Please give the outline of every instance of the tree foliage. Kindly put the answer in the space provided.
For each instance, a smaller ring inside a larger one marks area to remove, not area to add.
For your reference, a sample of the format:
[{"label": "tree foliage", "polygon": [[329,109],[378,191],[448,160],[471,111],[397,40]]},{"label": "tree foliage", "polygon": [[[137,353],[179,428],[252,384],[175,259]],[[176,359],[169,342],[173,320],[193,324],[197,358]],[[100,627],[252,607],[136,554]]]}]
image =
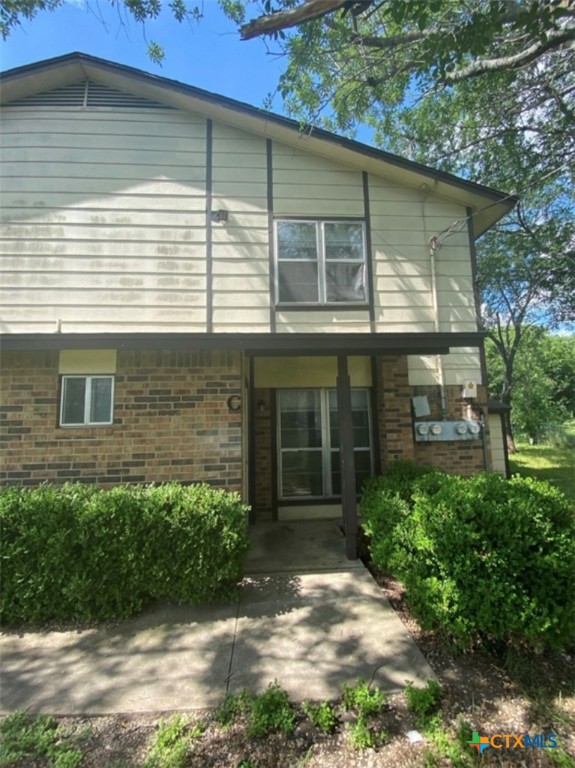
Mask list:
[{"label": "tree foliage", "polygon": [[[198,6],[187,5],[186,0],[170,0],[166,2],[159,0],[110,0],[110,4],[117,9],[119,19],[122,24],[127,24],[131,21],[142,24],[156,19],[164,8],[168,8],[176,22],[182,22],[186,20],[198,20],[203,16]],[[41,11],[53,11],[62,6],[67,0],[0,0],[0,33],[3,39],[7,39],[12,31],[21,25],[23,21],[32,21]],[[163,46],[151,40],[148,44],[148,54],[151,60],[160,64],[165,55]],[[96,21],[99,17],[97,10],[98,0],[89,1],[85,4],[90,10],[96,9],[93,15]]]},{"label": "tree foliage", "polygon": [[[551,334],[539,326],[527,325],[522,330],[522,343],[517,347],[512,378],[509,383],[506,373],[505,359],[490,339],[486,346],[488,368],[490,373],[489,388],[491,396],[504,399],[505,390],[511,385],[514,392],[512,421],[514,430],[524,436],[539,441],[546,437],[549,429],[568,419],[575,418],[575,336]],[[510,345],[513,341],[511,332]]]}]

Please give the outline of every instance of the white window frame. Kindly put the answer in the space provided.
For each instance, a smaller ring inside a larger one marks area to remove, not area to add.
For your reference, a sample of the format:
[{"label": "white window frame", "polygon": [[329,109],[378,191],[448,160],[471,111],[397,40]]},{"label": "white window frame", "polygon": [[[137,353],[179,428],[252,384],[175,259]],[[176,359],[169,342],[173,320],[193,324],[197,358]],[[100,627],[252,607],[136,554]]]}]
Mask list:
[{"label": "white window frame", "polygon": [[[115,380],[114,375],[104,374],[79,375],[75,374],[66,374],[62,376],[61,384],[60,415],[59,423],[61,427],[70,428],[74,428],[92,426],[107,426],[113,424],[114,410],[114,402]],[[72,379],[82,379],[86,381],[84,404],[84,421],[80,423],[68,423],[63,421],[64,413],[64,402],[66,389],[65,382]],[[92,401],[92,381],[95,379],[106,379],[111,382],[110,417],[108,421],[91,421],[90,416]]]},{"label": "white window frame", "polygon": [[[320,452],[322,457],[322,472],[324,484],[324,494],[304,496],[305,495],[283,496],[283,468],[282,453],[296,453],[303,449],[297,448],[283,448],[282,444],[281,423],[281,392],[291,391],[287,389],[278,389],[276,393],[277,401],[276,411],[277,415],[276,432],[277,456],[277,487],[278,499],[283,502],[314,501],[336,499],[341,499],[341,495],[333,494],[331,458],[333,452],[339,452],[340,448],[334,448],[331,443],[329,396],[331,392],[337,392],[337,388],[329,387],[314,388],[310,387],[297,387],[296,389],[303,391],[320,391],[321,447],[306,450]],[[366,391],[367,414],[370,446],[354,447],[354,452],[369,449],[371,470],[372,475],[374,470],[374,450],[371,393],[368,387],[352,387],[352,391]]]},{"label": "white window frame", "polygon": [[[364,220],[349,218],[340,219],[334,218],[319,219],[313,218],[293,218],[288,217],[275,219],[274,224],[275,281],[275,304],[282,306],[295,306],[324,307],[332,308],[350,305],[365,306],[369,305],[368,271],[367,266],[367,247],[366,228]],[[316,228],[317,259],[314,263],[318,266],[318,301],[305,300],[297,301],[280,301],[279,268],[279,263],[313,263],[302,259],[281,259],[279,249],[278,225],[291,223],[315,224]],[[327,293],[326,266],[329,263],[363,264],[364,270],[364,299],[353,299],[338,301],[327,301]],[[325,224],[349,224],[360,225],[362,230],[362,242],[363,260],[330,260],[326,259],[325,238]]]}]

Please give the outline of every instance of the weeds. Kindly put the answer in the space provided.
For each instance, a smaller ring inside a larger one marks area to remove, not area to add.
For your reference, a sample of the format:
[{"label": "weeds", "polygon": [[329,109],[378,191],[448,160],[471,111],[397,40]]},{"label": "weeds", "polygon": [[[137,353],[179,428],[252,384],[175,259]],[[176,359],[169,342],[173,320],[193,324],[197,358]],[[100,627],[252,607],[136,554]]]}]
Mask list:
[{"label": "weeds", "polygon": [[231,725],[238,717],[243,716],[247,718],[248,722],[247,732],[249,736],[263,736],[272,732],[278,731],[290,736],[293,730],[297,712],[289,701],[288,693],[275,682],[270,684],[265,692],[260,695],[256,696],[245,690],[227,696],[222,704],[214,714],[214,721],[219,725],[225,727]]},{"label": "weeds", "polygon": [[264,693],[254,698],[252,702],[250,722],[247,734],[255,736],[263,736],[274,731],[279,731],[287,735],[293,733],[296,716],[296,711],[289,701],[288,693],[275,682],[270,684]]},{"label": "weeds", "polygon": [[372,688],[364,679],[360,678],[355,685],[351,686],[346,684],[342,685],[342,706],[349,711],[353,711],[357,716],[356,722],[349,726],[349,741],[352,746],[357,749],[376,748],[382,745],[389,735],[384,731],[378,730],[373,722],[374,718],[380,715],[387,701],[387,697],[376,687]]},{"label": "weeds", "polygon": [[343,705],[345,709],[354,711],[360,716],[368,717],[380,714],[388,698],[376,687],[372,689],[368,683],[361,677],[353,687],[343,683],[342,689],[343,697]]},{"label": "weeds", "polygon": [[190,740],[201,736],[205,729],[205,725],[200,722],[191,727],[181,714],[176,714],[166,721],[160,721],[152,749],[145,763],[145,768],[182,768],[186,767],[190,746]]},{"label": "weeds", "polygon": [[338,717],[334,707],[328,701],[324,701],[319,704],[315,705],[305,700],[302,705],[302,709],[304,713],[314,725],[326,734],[331,734],[336,730],[338,723]]},{"label": "weeds", "polygon": [[432,723],[432,719],[439,707],[444,695],[443,687],[435,680],[429,680],[425,688],[415,688],[412,683],[408,683],[405,692],[408,709],[415,714],[418,727],[429,727]]},{"label": "weeds", "polygon": [[388,739],[388,735],[386,731],[382,730],[378,730],[372,725],[370,725],[368,717],[364,715],[360,715],[355,723],[349,727],[349,742],[355,748],[361,750],[369,748],[378,748]]},{"label": "weeds", "polygon": [[41,716],[33,717],[22,711],[18,711],[2,719],[0,726],[0,766],[10,766],[21,760],[33,761],[40,758],[50,759],[54,768],[76,768],[81,765],[83,758],[81,750],[71,745],[69,736],[62,727],[58,725],[54,718],[47,716]]},{"label": "weeds", "polygon": [[238,716],[250,713],[254,696],[248,690],[243,690],[233,694],[228,694],[222,703],[213,714],[213,719],[216,724],[225,727],[229,726],[235,721]]}]

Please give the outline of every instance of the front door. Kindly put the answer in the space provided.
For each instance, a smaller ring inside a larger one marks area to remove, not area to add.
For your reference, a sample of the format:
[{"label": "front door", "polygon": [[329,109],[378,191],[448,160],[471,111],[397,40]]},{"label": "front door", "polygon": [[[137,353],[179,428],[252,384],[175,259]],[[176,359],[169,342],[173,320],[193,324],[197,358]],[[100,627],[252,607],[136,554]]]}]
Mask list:
[{"label": "front door", "polygon": [[[339,448],[339,426],[336,389],[316,388],[312,389],[285,389],[277,391],[278,499],[280,504],[308,500],[312,503],[339,502],[341,495],[341,482]],[[354,454],[356,474],[356,487],[359,492],[365,479],[372,475],[372,445],[369,389],[365,388],[351,388]]]}]

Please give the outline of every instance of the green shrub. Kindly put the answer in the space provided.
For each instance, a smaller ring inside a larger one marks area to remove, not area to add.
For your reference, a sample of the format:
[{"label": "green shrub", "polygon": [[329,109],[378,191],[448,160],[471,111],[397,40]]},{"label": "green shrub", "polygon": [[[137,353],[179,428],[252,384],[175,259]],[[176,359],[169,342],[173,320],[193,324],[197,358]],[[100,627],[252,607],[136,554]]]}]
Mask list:
[{"label": "green shrub", "polygon": [[515,643],[536,649],[563,647],[571,638],[575,605],[572,583],[575,561],[573,544],[575,531],[573,512],[564,496],[550,485],[527,478],[515,477],[508,481],[496,474],[482,474],[468,479],[446,475],[426,478],[418,483],[413,496],[413,511],[399,522],[392,534],[390,565],[392,571],[405,584],[408,601],[423,625],[446,632],[462,647],[478,641]]},{"label": "green shrub", "polygon": [[393,550],[393,534],[398,525],[409,516],[413,502],[411,497],[418,486],[426,481],[435,483],[439,482],[436,478],[444,473],[431,467],[406,461],[398,461],[390,465],[388,472],[383,476],[370,479],[365,484],[361,500],[360,509],[364,531],[370,539],[369,550],[371,560],[376,567],[383,572],[389,572]]},{"label": "green shrub", "polygon": [[83,484],[45,485],[35,489],[11,488],[0,490],[0,524],[2,528],[0,616],[5,623],[27,622],[40,623],[52,620],[109,620],[132,615],[151,599],[191,603],[230,598],[234,594],[249,543],[245,522],[246,509],[238,495],[214,489],[204,484],[185,487],[175,483],[156,486],[121,486],[105,491]]}]

